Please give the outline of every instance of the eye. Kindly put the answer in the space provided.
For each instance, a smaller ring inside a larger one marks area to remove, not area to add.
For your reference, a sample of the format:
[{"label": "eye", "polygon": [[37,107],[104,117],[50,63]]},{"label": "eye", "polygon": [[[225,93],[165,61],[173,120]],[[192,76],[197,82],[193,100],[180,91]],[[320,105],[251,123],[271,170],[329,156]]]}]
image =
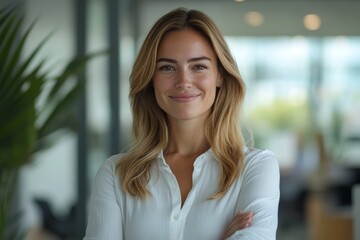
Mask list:
[{"label": "eye", "polygon": [[198,64],[194,66],[193,69],[193,70],[198,71],[204,70],[208,68],[207,66],[200,64]]},{"label": "eye", "polygon": [[173,71],[176,69],[172,66],[168,65],[162,65],[164,66],[160,66],[159,69],[161,71],[166,71],[164,72]]}]

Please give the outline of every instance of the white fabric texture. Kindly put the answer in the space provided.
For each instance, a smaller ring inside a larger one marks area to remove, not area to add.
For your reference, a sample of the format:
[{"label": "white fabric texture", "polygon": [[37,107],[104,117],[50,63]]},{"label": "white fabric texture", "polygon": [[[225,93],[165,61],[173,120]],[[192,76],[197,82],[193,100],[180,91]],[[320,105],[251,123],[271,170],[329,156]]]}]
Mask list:
[{"label": "white fabric texture", "polygon": [[180,190],[176,179],[161,152],[152,168],[148,188],[152,195],[144,201],[125,193],[119,183],[119,179],[115,172],[116,163],[121,158],[121,154],[113,156],[106,160],[98,172],[95,179],[90,200],[88,222],[86,233],[84,240],[200,240],[220,240],[226,228],[237,212],[242,211],[253,211],[253,219],[250,227],[236,232],[227,239],[232,240],[238,239],[245,240],[276,240],[276,233],[278,216],[278,206],[280,194],[279,189],[279,165],[272,151],[245,148],[245,166],[243,172],[227,191],[223,198],[209,201],[208,197],[217,192],[218,181],[220,173],[219,165],[211,149],[198,157],[194,162],[193,185],[182,207]]}]

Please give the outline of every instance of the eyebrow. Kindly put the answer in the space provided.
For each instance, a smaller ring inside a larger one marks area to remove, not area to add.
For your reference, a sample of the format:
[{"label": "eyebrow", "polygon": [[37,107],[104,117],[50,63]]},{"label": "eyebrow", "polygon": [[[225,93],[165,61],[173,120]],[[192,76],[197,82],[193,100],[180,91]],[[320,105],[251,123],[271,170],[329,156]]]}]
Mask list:
[{"label": "eyebrow", "polygon": [[[190,59],[186,61],[188,62],[194,62],[198,61],[205,60],[211,61],[211,59],[207,57],[203,56],[199,57],[191,58]],[[173,59],[169,58],[161,58],[156,61],[157,63],[160,62],[164,62],[177,63],[177,61]]]}]

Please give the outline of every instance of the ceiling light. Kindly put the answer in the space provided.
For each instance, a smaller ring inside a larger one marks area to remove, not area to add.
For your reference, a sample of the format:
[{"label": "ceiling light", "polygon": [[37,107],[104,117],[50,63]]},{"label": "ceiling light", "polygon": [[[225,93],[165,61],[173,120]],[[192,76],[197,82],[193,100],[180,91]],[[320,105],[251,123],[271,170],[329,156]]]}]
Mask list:
[{"label": "ceiling light", "polygon": [[314,30],[318,30],[320,28],[321,24],[321,20],[319,16],[315,14],[309,14],[304,17],[303,21],[305,28],[312,31]]},{"label": "ceiling light", "polygon": [[262,25],[264,21],[264,19],[263,15],[259,12],[254,11],[250,11],[245,14],[245,21],[250,25],[255,27],[258,26]]}]

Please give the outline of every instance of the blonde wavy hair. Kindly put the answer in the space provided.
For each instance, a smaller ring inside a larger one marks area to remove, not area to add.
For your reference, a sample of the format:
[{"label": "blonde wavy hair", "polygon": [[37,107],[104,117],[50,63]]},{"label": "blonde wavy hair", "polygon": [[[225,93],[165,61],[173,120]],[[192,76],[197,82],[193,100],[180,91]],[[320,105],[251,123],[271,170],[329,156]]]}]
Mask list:
[{"label": "blonde wavy hair", "polygon": [[151,194],[146,187],[150,177],[150,169],[161,150],[166,149],[169,138],[169,132],[166,113],[159,107],[156,101],[152,84],[152,80],[155,70],[158,46],[165,34],[169,32],[190,28],[195,30],[204,36],[211,44],[218,58],[218,66],[222,79],[222,86],[218,88],[216,98],[206,122],[205,129],[205,136],[220,165],[221,173],[219,180],[219,190],[212,198],[221,198],[242,171],[244,163],[244,142],[239,125],[239,116],[245,92],[245,87],[235,62],[221,33],[209,17],[200,11],[178,8],[161,17],[154,25],[146,37],[134,64],[130,78],[130,91],[129,95],[133,116],[133,142],[127,153],[117,163],[116,170],[120,178],[120,183],[124,190],[133,196],[144,199]]}]

